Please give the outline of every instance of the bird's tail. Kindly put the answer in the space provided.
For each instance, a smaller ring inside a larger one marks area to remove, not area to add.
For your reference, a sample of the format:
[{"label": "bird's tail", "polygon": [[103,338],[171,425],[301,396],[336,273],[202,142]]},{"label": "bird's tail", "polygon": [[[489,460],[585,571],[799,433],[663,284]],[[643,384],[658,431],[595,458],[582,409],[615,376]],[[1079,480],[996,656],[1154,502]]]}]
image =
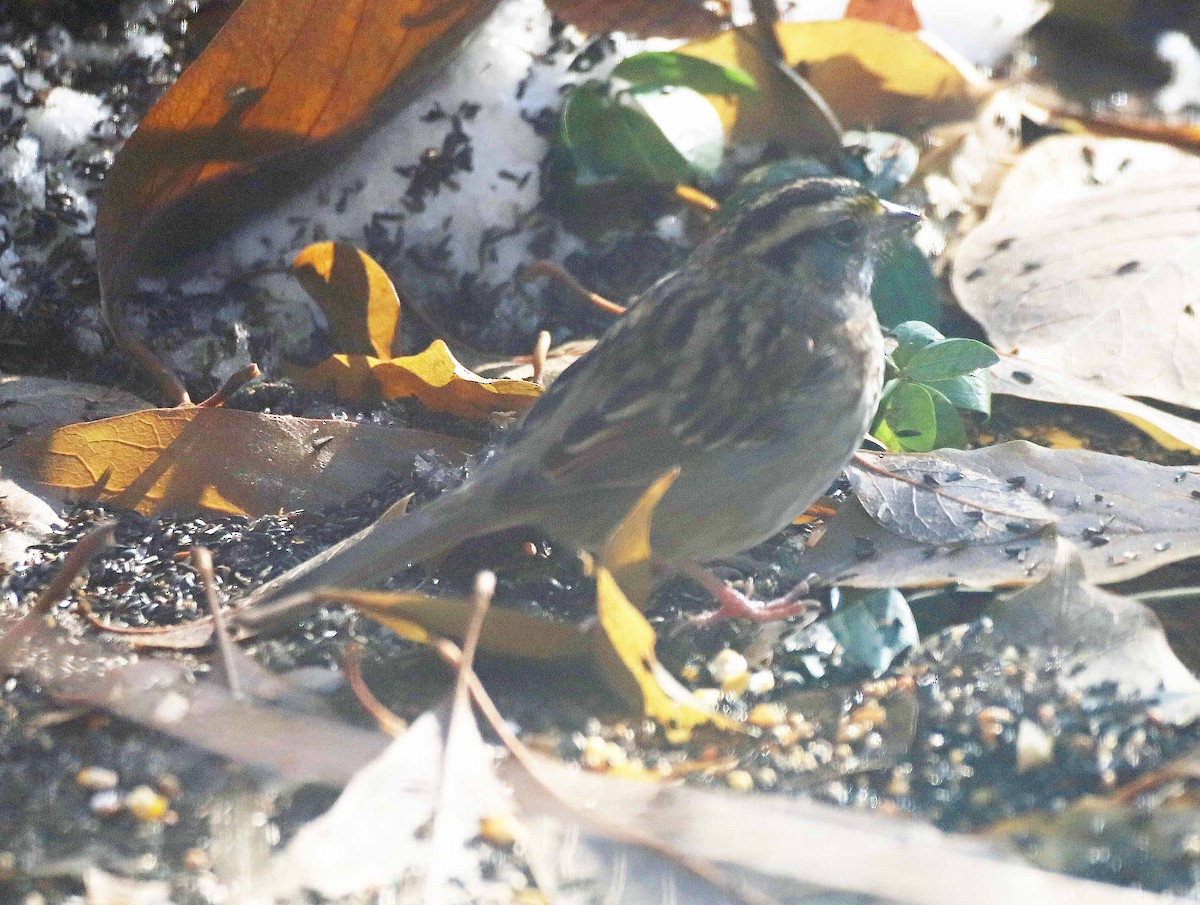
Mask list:
[{"label": "bird's tail", "polygon": [[263,585],[239,604],[239,611],[244,613],[265,603],[326,587],[359,588],[372,586],[411,563],[422,562],[447,553],[469,539],[511,526],[486,517],[480,510],[478,494],[464,493],[461,487],[410,513],[392,516],[386,514],[373,524]]}]

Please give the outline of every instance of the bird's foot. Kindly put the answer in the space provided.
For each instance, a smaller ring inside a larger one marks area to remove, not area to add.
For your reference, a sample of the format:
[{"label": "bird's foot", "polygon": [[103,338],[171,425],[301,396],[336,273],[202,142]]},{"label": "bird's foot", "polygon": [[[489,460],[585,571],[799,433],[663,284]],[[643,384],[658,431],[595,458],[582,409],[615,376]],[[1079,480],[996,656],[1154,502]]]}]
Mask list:
[{"label": "bird's foot", "polygon": [[698,584],[712,595],[718,604],[718,609],[693,617],[693,623],[700,626],[713,625],[728,619],[743,619],[758,622],[770,622],[798,616],[811,616],[814,620],[822,607],[821,601],[809,598],[811,587],[807,579],[801,581],[786,594],[774,599],[765,601],[754,599],[752,585],[750,594],[746,594],[730,586],[705,569],[691,564],[677,565],[673,564],[672,568]]}]

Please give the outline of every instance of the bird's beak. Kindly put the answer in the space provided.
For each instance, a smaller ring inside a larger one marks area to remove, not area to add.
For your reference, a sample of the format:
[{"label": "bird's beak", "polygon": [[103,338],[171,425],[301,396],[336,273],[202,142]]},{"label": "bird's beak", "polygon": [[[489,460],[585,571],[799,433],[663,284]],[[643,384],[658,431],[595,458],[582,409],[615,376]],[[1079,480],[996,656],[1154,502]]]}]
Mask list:
[{"label": "bird's beak", "polygon": [[882,209],[883,215],[880,221],[882,231],[887,234],[898,233],[904,231],[922,219],[921,212],[881,199],[879,203]]}]

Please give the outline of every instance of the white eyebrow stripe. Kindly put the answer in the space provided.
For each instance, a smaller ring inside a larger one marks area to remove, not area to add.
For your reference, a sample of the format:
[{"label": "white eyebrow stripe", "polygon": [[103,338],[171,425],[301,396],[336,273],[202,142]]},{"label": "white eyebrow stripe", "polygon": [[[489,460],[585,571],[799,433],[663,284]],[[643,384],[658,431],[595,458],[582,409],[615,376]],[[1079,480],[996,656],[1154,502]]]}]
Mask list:
[{"label": "white eyebrow stripe", "polygon": [[819,229],[846,218],[850,213],[845,199],[836,199],[815,205],[809,205],[799,208],[780,220],[777,226],[765,234],[760,236],[745,246],[745,251],[752,255],[761,255],[767,251],[804,233]]}]

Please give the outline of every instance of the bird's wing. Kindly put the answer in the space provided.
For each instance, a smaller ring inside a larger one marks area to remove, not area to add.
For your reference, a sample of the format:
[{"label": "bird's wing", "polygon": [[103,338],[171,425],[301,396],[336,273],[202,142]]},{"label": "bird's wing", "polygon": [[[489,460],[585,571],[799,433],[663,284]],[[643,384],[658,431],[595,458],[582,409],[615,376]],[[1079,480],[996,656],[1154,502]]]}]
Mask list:
[{"label": "bird's wing", "polygon": [[804,328],[788,321],[777,303],[767,304],[755,294],[789,291],[774,274],[743,267],[738,278],[745,291],[735,303],[713,298],[711,287],[691,284],[675,276],[656,285],[603,338],[599,344],[557,379],[505,445],[536,460],[539,472],[559,490],[572,486],[643,488],[671,467],[685,465],[689,457],[720,448],[747,448],[768,443],[786,430],[786,394],[796,394],[826,361]]}]

